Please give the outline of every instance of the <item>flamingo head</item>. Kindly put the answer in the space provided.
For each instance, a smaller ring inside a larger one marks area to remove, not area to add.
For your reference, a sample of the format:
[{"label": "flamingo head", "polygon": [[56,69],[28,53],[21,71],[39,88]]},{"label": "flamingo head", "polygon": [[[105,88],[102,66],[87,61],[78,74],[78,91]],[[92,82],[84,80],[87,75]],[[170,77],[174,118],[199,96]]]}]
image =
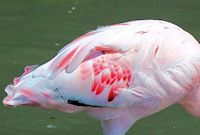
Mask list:
[{"label": "flamingo head", "polygon": [[35,77],[33,76],[33,72],[31,71],[28,73],[26,73],[27,71],[26,70],[28,69],[25,69],[25,73],[23,75],[20,77],[14,79],[13,84],[9,85],[5,88],[5,92],[7,93],[7,96],[4,98],[3,103],[5,105],[19,106],[20,105],[39,106],[41,106],[45,108],[51,108],[52,106],[56,106],[61,100],[61,98],[57,98],[60,96],[58,92],[56,91],[57,89],[53,82],[53,80],[48,80],[47,78],[41,77]]},{"label": "flamingo head", "polygon": [[61,111],[70,113],[75,112],[77,112],[83,110],[84,108],[77,106],[72,105],[67,102],[68,101],[62,92],[62,90],[59,90],[55,84],[54,81],[44,77],[40,76],[38,77],[34,76],[33,71],[38,67],[32,66],[28,66],[27,68],[26,66],[24,73],[19,77],[14,79],[13,84],[8,85],[5,89],[5,91],[7,95],[3,100],[3,104],[6,106],[30,106],[39,107],[47,109],[56,109]]}]

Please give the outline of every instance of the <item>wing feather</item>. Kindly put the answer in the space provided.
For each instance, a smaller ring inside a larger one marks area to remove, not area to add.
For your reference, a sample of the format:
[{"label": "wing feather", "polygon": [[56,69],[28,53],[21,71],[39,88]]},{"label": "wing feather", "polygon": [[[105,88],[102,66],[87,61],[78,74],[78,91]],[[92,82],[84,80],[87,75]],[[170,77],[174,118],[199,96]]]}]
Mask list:
[{"label": "wing feather", "polygon": [[[84,60],[87,56],[91,54],[94,50],[99,51],[110,53],[117,52],[125,52],[129,50],[132,46],[132,44],[127,42],[125,42],[129,40],[126,40],[128,33],[127,28],[121,27],[113,29],[113,27],[117,27],[115,26],[109,26],[111,27],[107,27],[90,32],[86,33],[85,35],[81,36],[70,43],[59,52],[51,61],[51,63],[46,72],[43,76],[45,76],[52,79],[56,77],[59,73],[66,69],[66,73],[67,71],[69,73],[74,71]],[[119,40],[121,39],[125,39],[125,41],[121,41]]]}]

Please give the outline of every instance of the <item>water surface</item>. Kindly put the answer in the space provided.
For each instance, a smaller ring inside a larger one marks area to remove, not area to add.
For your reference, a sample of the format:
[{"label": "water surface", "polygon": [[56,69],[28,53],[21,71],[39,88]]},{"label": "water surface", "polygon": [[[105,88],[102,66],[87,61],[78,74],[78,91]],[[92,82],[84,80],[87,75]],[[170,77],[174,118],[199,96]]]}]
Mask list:
[{"label": "water surface", "polygon": [[[192,0],[188,1],[184,0],[113,0],[39,0],[0,0],[0,75],[0,100],[5,96],[4,87],[11,82],[14,77],[20,75],[26,65],[41,64],[52,58],[59,49],[67,43],[78,36],[99,26],[138,19],[163,19],[175,23],[191,33],[198,39],[200,39],[200,7],[200,0]],[[52,110],[44,110],[36,108],[26,107],[19,107],[15,108],[5,107],[0,103],[0,135],[59,135],[102,135],[100,124],[97,120],[89,117],[85,113],[68,114]],[[128,135],[199,135],[200,131],[200,120],[190,115],[177,105],[175,105],[167,109],[137,122],[128,133]]]}]

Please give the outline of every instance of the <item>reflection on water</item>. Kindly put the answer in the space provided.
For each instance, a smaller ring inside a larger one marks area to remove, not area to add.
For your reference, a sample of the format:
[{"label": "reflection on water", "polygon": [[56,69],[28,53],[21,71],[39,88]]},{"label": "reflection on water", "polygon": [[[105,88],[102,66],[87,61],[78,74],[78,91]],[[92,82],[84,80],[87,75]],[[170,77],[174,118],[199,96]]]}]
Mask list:
[{"label": "reflection on water", "polygon": [[[200,1],[197,0],[183,1],[174,0],[173,2],[157,0],[148,1],[144,0],[125,0],[115,0],[108,1],[104,0],[98,1],[86,0],[82,1],[78,0],[50,0],[46,1],[24,0],[16,1],[12,0],[8,1],[4,0],[0,0],[0,65],[0,75],[1,99],[5,96],[4,87],[11,82],[12,78],[21,74],[25,65],[40,64],[50,59],[65,43],[69,42],[76,37],[99,26],[127,21],[135,19],[143,19],[147,18],[162,19],[175,23],[193,34],[198,39],[200,39],[200,30],[198,29],[200,24],[199,7]],[[0,108],[0,135],[9,135],[13,134],[18,135],[33,135],[37,134],[50,135],[85,135],[90,134],[101,135],[102,133],[100,125],[97,120],[93,119],[82,113],[75,114],[73,115],[51,110],[44,110],[36,108],[26,107],[19,107],[14,109],[9,107],[4,107],[1,103]],[[176,105],[145,119],[138,121],[132,129],[128,133],[128,135],[182,135],[186,135],[190,134],[195,135],[199,135],[200,120],[191,116],[182,110],[179,106]]]}]

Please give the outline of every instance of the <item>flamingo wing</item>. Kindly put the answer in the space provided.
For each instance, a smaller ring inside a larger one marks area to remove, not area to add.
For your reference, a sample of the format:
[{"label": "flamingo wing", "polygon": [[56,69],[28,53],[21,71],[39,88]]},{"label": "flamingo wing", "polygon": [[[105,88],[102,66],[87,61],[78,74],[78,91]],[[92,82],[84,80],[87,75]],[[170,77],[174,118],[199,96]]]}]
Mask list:
[{"label": "flamingo wing", "polygon": [[129,41],[132,41],[131,38],[128,33],[129,32],[127,28],[122,27],[118,26],[112,26],[110,27],[100,28],[94,31],[89,32],[84,35],[81,36],[70,43],[60,51],[59,52],[52,60],[50,65],[47,69],[45,74],[42,76],[45,76],[52,79],[65,69],[68,73],[72,72],[78,67],[81,62],[85,60],[85,58],[92,54],[102,52],[110,53],[115,52],[125,52],[129,50],[132,46],[131,42]]}]

